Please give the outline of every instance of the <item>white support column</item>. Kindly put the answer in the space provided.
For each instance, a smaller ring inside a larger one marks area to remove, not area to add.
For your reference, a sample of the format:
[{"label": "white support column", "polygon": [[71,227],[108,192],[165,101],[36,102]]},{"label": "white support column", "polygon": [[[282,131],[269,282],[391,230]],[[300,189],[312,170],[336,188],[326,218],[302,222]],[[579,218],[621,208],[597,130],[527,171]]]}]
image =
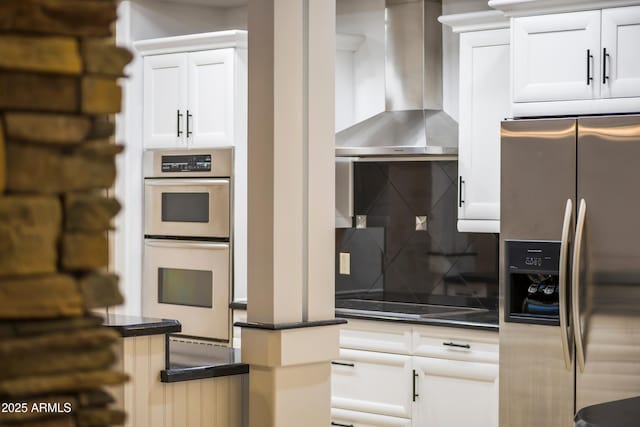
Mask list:
[{"label": "white support column", "polygon": [[250,364],[250,427],[326,427],[330,422],[330,359],[337,357],[339,328],[334,319],[334,192],[334,114],[335,0],[249,0],[249,11],[248,212],[248,322],[242,330],[243,360]]}]

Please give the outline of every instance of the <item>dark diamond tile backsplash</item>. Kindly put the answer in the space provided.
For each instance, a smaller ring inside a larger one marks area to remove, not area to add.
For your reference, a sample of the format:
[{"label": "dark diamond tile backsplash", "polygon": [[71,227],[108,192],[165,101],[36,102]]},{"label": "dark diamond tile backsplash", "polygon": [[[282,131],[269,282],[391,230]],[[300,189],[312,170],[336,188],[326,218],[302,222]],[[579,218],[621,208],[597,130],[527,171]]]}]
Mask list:
[{"label": "dark diamond tile backsplash", "polygon": [[[358,299],[477,307],[495,309],[498,303],[498,235],[487,233],[458,233],[457,228],[457,161],[417,161],[413,162],[356,162],[354,166],[354,215],[366,215],[366,228],[336,229],[336,299]],[[339,256],[341,252],[350,254],[350,275],[339,274]],[[426,216],[426,230],[416,230],[416,217]]]}]

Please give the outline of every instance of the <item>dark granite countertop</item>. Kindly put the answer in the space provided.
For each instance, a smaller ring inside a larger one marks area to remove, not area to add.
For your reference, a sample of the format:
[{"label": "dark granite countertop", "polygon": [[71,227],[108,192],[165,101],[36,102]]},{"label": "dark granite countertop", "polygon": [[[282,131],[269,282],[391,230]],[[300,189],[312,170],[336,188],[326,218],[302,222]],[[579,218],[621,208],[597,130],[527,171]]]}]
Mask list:
[{"label": "dark granite countertop", "polygon": [[114,329],[120,333],[122,337],[145,336],[172,333],[179,333],[181,329],[180,321],[174,320],[150,318],[139,316],[131,316],[125,315],[109,314],[104,320],[103,325]]},{"label": "dark granite countertop", "polygon": [[245,300],[237,300],[235,301],[234,301],[229,304],[229,308],[237,310],[246,310],[247,308],[247,301]]},{"label": "dark granite countertop", "polygon": [[619,400],[590,406],[580,409],[575,416],[574,421],[576,427],[634,427],[640,425],[640,397]]},{"label": "dark granite countertop", "polygon": [[[398,322],[417,324],[498,331],[499,325],[498,309],[486,309],[420,304],[400,303],[366,300],[345,299],[336,301],[336,307],[335,314],[337,318],[371,320]],[[237,301],[230,304],[230,308],[238,310],[246,310],[247,301]]]},{"label": "dark granite countertop", "polygon": [[169,340],[168,368],[161,372],[161,382],[177,382],[249,373],[249,365],[241,362],[240,351],[241,350],[212,344]]},{"label": "dark granite countertop", "polygon": [[[241,362],[240,351],[237,349],[206,343],[179,341],[167,338],[166,357],[166,369],[160,372],[161,382],[176,382],[202,379],[232,375],[245,374],[249,372],[249,365]],[[178,333],[181,332],[181,324],[177,320],[157,319],[138,316],[116,315],[108,315],[102,325],[115,329],[124,337],[130,337]]]},{"label": "dark granite countertop", "polygon": [[439,326],[498,331],[499,325],[499,318],[497,309],[489,309],[422,304],[401,303],[367,300],[346,299],[336,301],[336,317],[350,318],[354,319],[387,321]]}]

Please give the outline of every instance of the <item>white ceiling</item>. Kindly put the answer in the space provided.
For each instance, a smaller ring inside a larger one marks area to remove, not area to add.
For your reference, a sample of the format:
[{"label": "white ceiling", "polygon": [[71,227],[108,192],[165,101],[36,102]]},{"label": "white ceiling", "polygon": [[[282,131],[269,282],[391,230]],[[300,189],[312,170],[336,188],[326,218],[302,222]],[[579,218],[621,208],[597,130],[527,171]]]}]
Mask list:
[{"label": "white ceiling", "polygon": [[184,3],[188,4],[201,5],[215,7],[232,7],[245,6],[248,4],[248,0],[161,0],[164,1],[168,1],[174,3]]}]

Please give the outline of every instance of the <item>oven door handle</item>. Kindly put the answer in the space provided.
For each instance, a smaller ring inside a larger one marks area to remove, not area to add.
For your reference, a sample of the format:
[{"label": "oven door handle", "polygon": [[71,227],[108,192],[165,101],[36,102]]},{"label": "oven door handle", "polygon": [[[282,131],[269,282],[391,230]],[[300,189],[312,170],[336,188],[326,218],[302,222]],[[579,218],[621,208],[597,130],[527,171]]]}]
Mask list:
[{"label": "oven door handle", "polygon": [[157,186],[161,187],[172,186],[176,186],[209,185],[229,185],[229,179],[145,179],[145,185],[150,186]]},{"label": "oven door handle", "polygon": [[145,245],[153,247],[167,248],[204,249],[221,249],[219,250],[229,249],[230,246],[229,243],[198,242],[170,241],[153,239],[145,239]]}]

